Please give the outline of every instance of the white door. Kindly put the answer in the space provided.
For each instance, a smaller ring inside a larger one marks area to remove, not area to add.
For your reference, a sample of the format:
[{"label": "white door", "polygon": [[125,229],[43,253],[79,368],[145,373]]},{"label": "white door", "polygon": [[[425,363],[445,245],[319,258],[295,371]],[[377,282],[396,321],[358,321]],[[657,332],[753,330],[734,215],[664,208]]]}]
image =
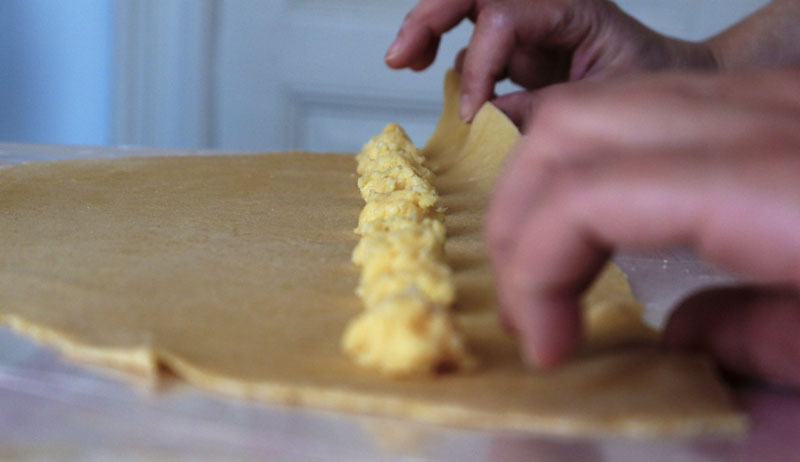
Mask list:
[{"label": "white door", "polygon": [[[354,151],[388,122],[395,121],[405,126],[416,143],[424,144],[439,114],[442,76],[458,50],[467,42],[472,25],[465,23],[445,38],[436,64],[426,72],[391,71],[383,63],[383,55],[404,15],[415,4],[411,0],[205,0],[143,0],[119,2],[118,74],[121,78],[116,94],[115,139],[116,143],[195,148],[220,148],[228,150],[275,150]],[[670,0],[620,0],[622,7],[656,29],[685,38],[701,38],[716,32],[763,4],[767,0]]]}]

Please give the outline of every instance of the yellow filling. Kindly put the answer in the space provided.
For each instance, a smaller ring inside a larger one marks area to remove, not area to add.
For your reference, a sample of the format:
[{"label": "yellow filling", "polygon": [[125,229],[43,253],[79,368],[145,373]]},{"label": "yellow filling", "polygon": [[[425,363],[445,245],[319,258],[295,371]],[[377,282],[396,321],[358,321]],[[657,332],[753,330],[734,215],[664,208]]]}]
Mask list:
[{"label": "yellow filling", "polygon": [[466,350],[462,336],[455,325],[449,309],[456,297],[451,272],[444,259],[445,225],[438,195],[432,184],[434,175],[424,164],[424,158],[398,124],[389,124],[380,135],[374,136],[357,156],[358,186],[366,203],[355,232],[362,237],[352,254],[352,262],[361,267],[361,278],[356,293],[363,301],[365,310],[350,322],[343,337],[343,349],[357,364],[394,376],[430,373],[445,369],[464,369],[474,367],[475,361]]}]

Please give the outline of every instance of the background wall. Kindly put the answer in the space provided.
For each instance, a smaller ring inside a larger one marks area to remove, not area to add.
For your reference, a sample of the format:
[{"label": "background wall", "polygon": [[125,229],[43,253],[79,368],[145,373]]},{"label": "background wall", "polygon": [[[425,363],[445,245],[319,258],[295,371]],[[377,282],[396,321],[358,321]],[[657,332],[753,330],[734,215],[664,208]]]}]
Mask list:
[{"label": "background wall", "polygon": [[[382,56],[403,16],[415,1],[405,0],[1,0],[0,5],[0,141],[83,144],[133,144],[172,147],[272,150],[296,149],[353,151],[390,120],[403,123],[417,143],[425,142],[439,111],[440,79],[457,51],[467,42],[472,26],[465,23],[447,36],[434,69],[421,74],[390,71],[383,65]],[[656,30],[689,39],[705,38],[763,5],[767,0],[619,0],[622,7]]]},{"label": "background wall", "polygon": [[112,86],[113,0],[1,0],[0,5],[0,141],[18,141],[22,142],[104,144],[111,143],[111,104]]}]

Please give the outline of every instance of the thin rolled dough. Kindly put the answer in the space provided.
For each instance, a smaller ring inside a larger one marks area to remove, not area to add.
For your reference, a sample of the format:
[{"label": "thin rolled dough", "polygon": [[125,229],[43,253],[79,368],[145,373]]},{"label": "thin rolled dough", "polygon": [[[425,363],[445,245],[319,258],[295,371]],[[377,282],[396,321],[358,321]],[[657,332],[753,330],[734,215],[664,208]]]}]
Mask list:
[{"label": "thin rolled dough", "polygon": [[[477,372],[397,381],[357,368],[338,349],[343,327],[361,308],[354,294],[358,271],[348,261],[357,237],[352,233],[361,207],[351,155],[294,153],[208,157],[147,158],[26,164],[0,168],[0,323],[55,347],[70,358],[157,377],[161,365],[195,386],[240,397],[355,412],[378,413],[452,425],[572,434],[677,435],[739,432],[745,423],[705,358],[659,351],[635,314],[639,309],[620,271],[611,267],[590,296],[590,304],[610,313],[611,322],[589,326],[589,340],[581,357],[554,372],[541,373],[522,364],[515,343],[497,324],[491,273],[481,239],[482,218],[491,185],[518,133],[513,125],[491,105],[486,105],[470,127],[458,121],[454,98],[448,97],[440,125],[425,150],[436,170],[450,234],[446,247],[460,299],[455,308],[469,345],[483,365]],[[457,75],[447,79],[450,96],[457,91]]]}]

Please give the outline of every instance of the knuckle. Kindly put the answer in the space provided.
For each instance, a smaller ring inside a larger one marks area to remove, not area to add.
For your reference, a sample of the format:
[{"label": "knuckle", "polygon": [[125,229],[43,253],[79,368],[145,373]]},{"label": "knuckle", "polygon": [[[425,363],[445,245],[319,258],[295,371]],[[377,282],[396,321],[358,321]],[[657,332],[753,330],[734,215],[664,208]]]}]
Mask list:
[{"label": "knuckle", "polygon": [[464,58],[464,69],[462,75],[462,92],[470,92],[474,91],[475,81],[479,78],[480,74],[474,67],[472,64],[469,53],[467,52]]},{"label": "knuckle", "polygon": [[421,0],[405,15],[403,22],[403,26],[415,26],[419,24],[425,24],[429,22],[431,18],[431,15],[435,13],[435,9],[431,8],[430,1]]},{"label": "knuckle", "polygon": [[405,15],[403,19],[400,27],[401,31],[407,29],[409,25],[417,22],[419,13],[417,12],[419,8],[419,4],[413,8]]},{"label": "knuckle", "polygon": [[539,191],[541,206],[550,209],[565,211],[570,210],[571,205],[575,205],[576,201],[580,201],[580,194],[587,189],[583,186],[589,184],[592,170],[585,162],[551,158],[540,161],[540,167],[542,171],[542,180]]},{"label": "knuckle", "polygon": [[482,8],[478,16],[478,20],[485,23],[493,28],[507,28],[513,20],[513,14],[505,2],[494,2],[488,4]]},{"label": "knuckle", "polygon": [[551,92],[543,92],[543,97],[535,118],[538,124],[547,126],[547,128],[553,128],[562,129],[568,127],[576,110],[573,98],[564,92],[556,91]]},{"label": "knuckle", "polygon": [[448,9],[454,6],[445,1],[433,0],[420,0],[410,11],[406,16],[405,21],[409,22],[424,24],[429,24],[435,21],[436,17],[439,16]]},{"label": "knuckle", "polygon": [[491,77],[487,74],[486,70],[480,67],[475,58],[467,53],[463,62],[462,83],[462,94],[469,95],[475,99],[482,100],[488,99],[489,95],[492,90],[492,84]]}]

